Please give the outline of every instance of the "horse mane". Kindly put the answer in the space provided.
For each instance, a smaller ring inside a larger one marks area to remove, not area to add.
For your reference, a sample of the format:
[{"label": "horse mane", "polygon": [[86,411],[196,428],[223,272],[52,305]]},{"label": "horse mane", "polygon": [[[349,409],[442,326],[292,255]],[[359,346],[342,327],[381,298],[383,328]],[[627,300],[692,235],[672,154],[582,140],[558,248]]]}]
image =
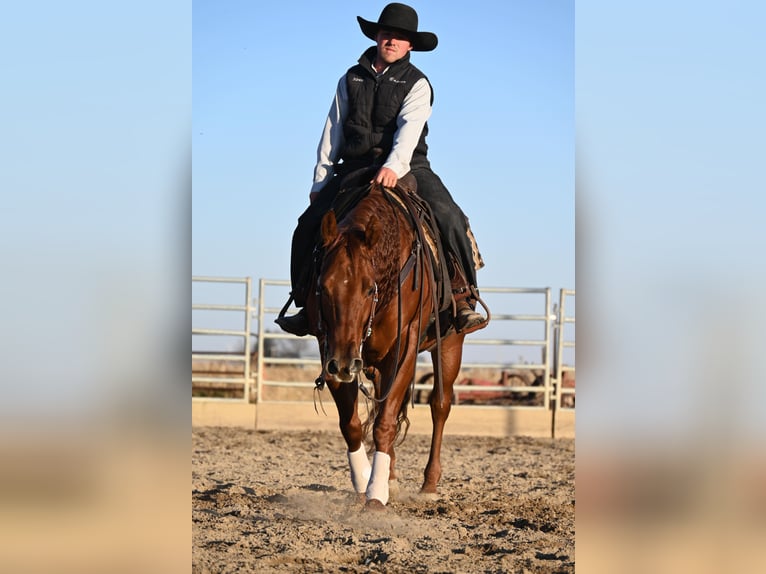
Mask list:
[{"label": "horse mane", "polygon": [[[374,264],[378,278],[380,306],[396,298],[399,272],[402,264],[400,253],[403,237],[409,237],[406,241],[411,241],[411,234],[403,236],[403,232],[408,233],[409,224],[403,220],[404,214],[384,196],[384,192],[377,186],[372,186],[371,190],[338,224],[338,234],[346,238],[346,249],[351,250],[356,238],[361,239],[365,249]],[[372,235],[373,241],[369,240]]]}]

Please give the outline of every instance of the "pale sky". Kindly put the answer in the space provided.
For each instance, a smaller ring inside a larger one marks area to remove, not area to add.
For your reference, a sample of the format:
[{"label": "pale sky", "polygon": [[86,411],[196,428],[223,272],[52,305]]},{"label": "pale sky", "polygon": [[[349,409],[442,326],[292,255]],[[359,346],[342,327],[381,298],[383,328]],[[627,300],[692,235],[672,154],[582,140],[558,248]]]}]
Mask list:
[{"label": "pale sky", "polygon": [[[431,164],[468,216],[487,265],[479,274],[480,286],[508,286],[574,288],[574,3],[551,0],[531,2],[465,2],[410,3],[419,13],[419,29],[436,33],[440,43],[434,52],[412,52],[412,62],[427,74],[434,88],[435,100],[428,139]],[[298,216],[307,205],[319,137],[339,78],[372,43],[361,32],[355,16],[375,21],[386,2],[258,3],[246,1],[193,1],[193,215],[192,272],[196,275],[245,276],[288,279],[290,239]]]}]

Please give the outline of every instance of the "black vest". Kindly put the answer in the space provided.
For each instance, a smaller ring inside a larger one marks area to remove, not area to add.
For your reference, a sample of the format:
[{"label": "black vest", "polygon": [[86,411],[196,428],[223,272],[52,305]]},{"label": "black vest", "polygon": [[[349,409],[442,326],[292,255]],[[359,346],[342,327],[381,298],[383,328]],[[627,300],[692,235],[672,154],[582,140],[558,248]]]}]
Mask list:
[{"label": "black vest", "polygon": [[[345,162],[370,158],[373,148],[381,148],[384,160],[392,150],[394,136],[397,128],[396,121],[404,99],[418,80],[426,77],[421,71],[409,62],[409,54],[400,60],[391,65],[385,75],[376,77],[371,67],[377,48],[372,46],[359,58],[359,63],[348,70],[346,78],[349,106],[348,115],[343,125],[345,143],[341,156]],[[410,162],[411,166],[428,165],[426,137],[429,129],[426,123]],[[433,90],[430,101],[433,103]]]}]

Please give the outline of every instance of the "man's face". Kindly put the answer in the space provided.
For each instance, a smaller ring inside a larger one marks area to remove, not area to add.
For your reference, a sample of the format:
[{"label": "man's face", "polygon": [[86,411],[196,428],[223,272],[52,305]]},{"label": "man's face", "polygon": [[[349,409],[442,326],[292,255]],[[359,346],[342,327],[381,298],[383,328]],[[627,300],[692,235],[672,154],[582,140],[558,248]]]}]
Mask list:
[{"label": "man's face", "polygon": [[390,65],[404,57],[412,48],[411,43],[405,35],[399,32],[386,30],[379,30],[376,36],[378,58],[387,65]]}]

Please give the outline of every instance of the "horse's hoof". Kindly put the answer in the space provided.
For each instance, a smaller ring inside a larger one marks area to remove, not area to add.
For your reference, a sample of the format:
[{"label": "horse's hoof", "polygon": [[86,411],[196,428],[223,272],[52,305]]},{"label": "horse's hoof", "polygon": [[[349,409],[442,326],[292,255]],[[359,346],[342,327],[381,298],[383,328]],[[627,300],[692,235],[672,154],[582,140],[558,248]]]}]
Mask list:
[{"label": "horse's hoof", "polygon": [[422,499],[422,500],[435,501],[439,499],[440,498],[438,493],[436,492],[428,492],[420,491],[418,495],[418,497]]},{"label": "horse's hoof", "polygon": [[363,510],[368,511],[385,511],[386,507],[380,500],[374,499],[368,499]]}]

